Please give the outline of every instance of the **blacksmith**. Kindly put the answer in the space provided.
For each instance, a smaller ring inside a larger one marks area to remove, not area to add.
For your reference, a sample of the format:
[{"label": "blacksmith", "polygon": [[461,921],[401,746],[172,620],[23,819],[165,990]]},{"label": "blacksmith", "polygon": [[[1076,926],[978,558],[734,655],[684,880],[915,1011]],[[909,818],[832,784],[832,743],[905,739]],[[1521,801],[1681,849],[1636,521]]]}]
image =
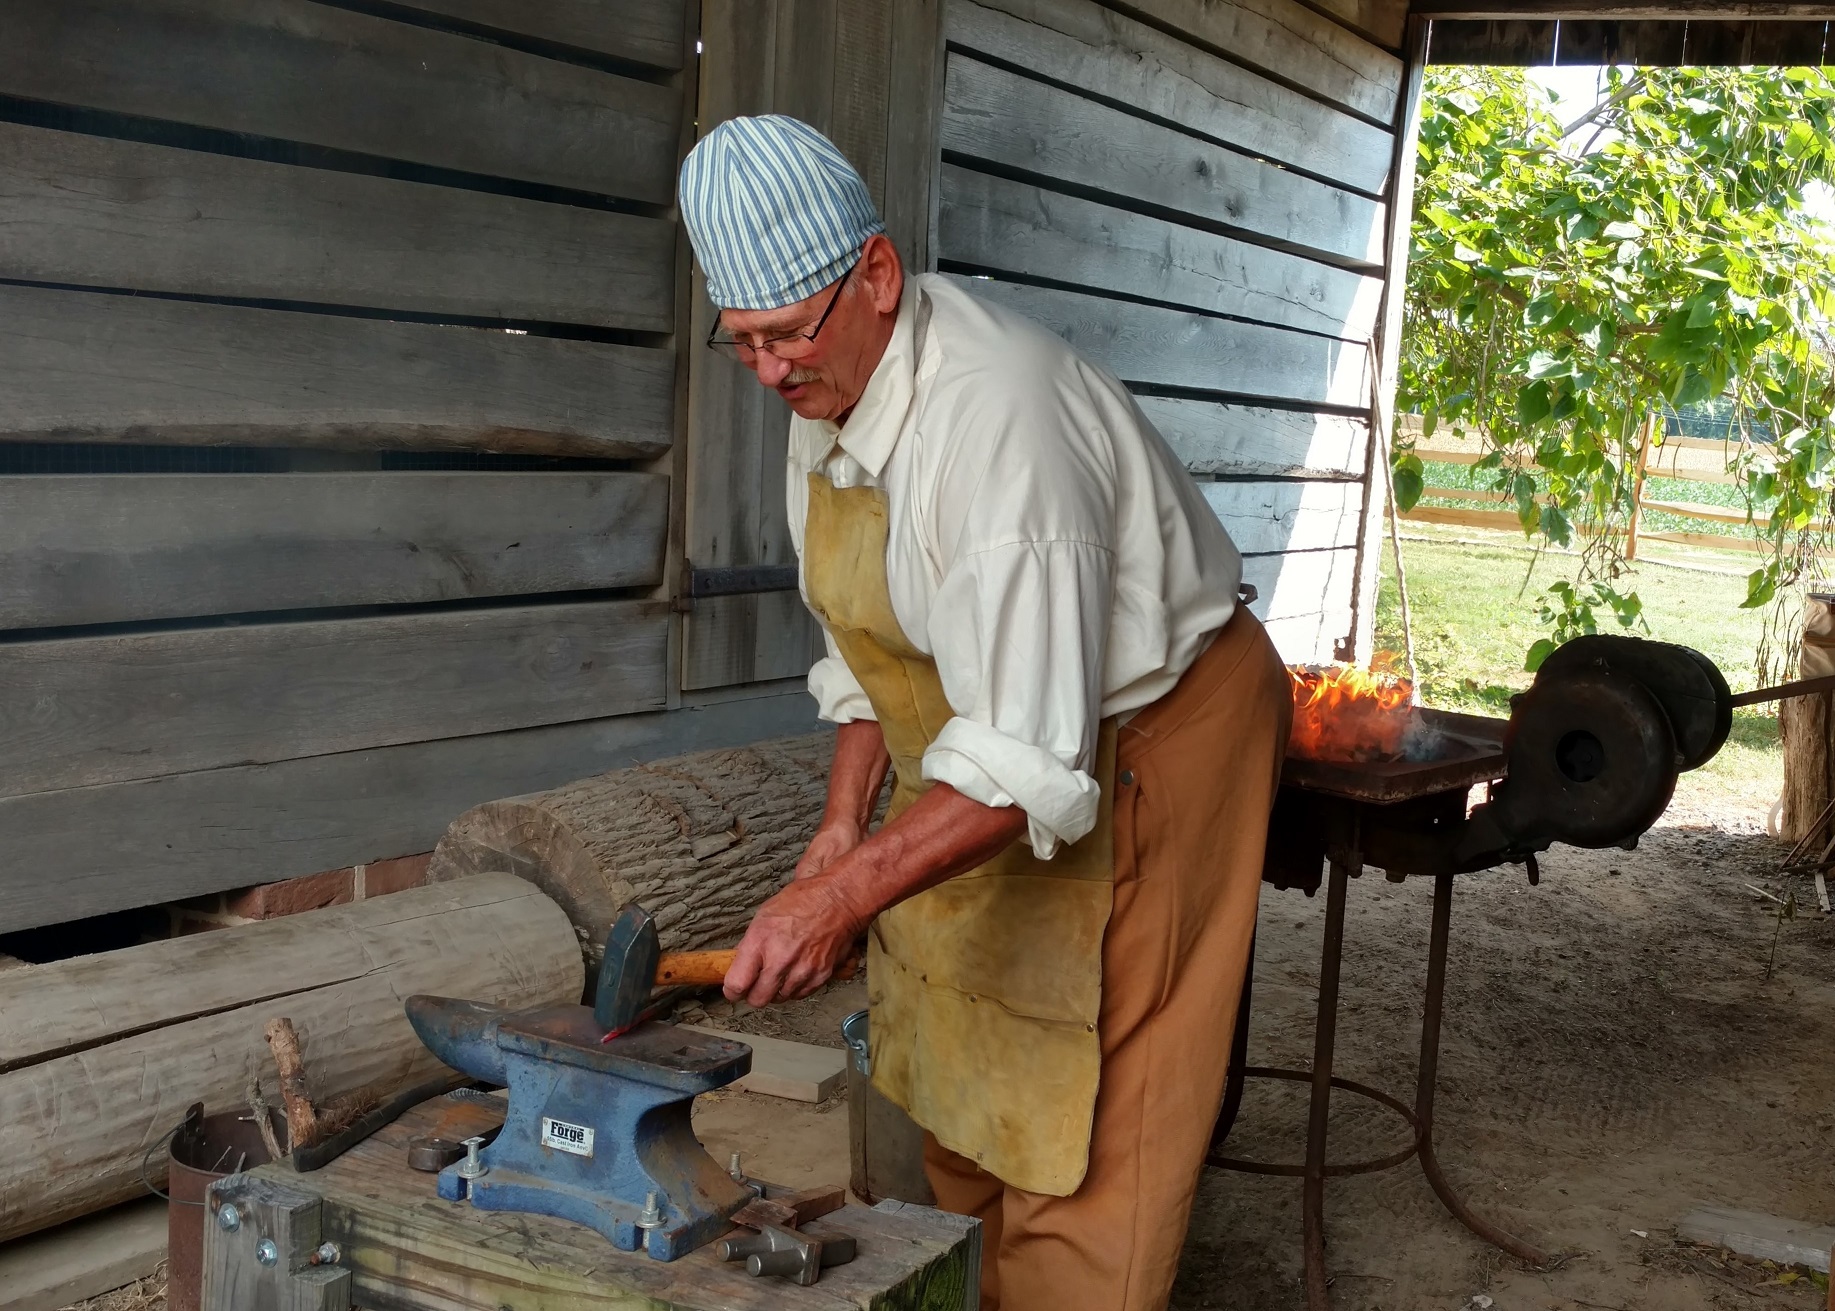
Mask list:
[{"label": "blacksmith", "polygon": [[[839,725],[825,817],[791,884],[756,913],[725,987],[758,1006],[812,993],[867,933],[873,1081],[926,1130],[926,1169],[942,1206],[985,1222],[984,1308],[1029,1311],[1134,1311],[1166,1305],[1220,1094],[1254,921],[1265,830],[1290,720],[1289,682],[1260,622],[1238,604],[1241,558],[1177,459],[1115,378],[1035,323],[981,300],[945,276],[907,276],[860,176],[824,136],[794,119],[772,116],[724,122],[696,146],[681,172],[680,205],[719,320],[710,344],[733,355],[789,405],[788,506],[804,597],[828,636],[808,683],[823,718]],[[897,778],[889,820],[869,833],[873,803],[889,767]]]}]

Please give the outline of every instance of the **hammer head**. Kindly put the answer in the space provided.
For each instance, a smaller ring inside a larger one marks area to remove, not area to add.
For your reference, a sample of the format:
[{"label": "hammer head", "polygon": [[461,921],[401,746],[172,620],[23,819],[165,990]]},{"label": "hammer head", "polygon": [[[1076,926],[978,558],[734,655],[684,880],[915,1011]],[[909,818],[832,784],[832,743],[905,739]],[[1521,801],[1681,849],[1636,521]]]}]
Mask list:
[{"label": "hammer head", "polygon": [[660,956],[660,945],[655,923],[647,911],[633,902],[623,910],[608,931],[595,994],[594,1019],[601,1027],[609,1031],[623,1030],[633,1024],[647,1003],[655,982]]}]

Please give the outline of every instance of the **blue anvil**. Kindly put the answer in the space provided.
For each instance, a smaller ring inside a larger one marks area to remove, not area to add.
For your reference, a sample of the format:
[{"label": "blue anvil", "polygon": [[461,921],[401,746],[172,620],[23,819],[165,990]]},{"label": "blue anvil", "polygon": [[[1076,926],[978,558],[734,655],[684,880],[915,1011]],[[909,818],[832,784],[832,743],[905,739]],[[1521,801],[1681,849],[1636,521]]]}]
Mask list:
[{"label": "blue anvil", "polygon": [[[406,1003],[407,1016],[423,1042],[441,1061],[483,1081],[508,1087],[508,1112],[500,1135],[482,1151],[483,1174],[467,1179],[463,1163],[446,1168],[438,1177],[439,1196],[483,1209],[537,1213],[579,1222],[603,1234],[621,1251],[643,1250],[654,1260],[671,1261],[718,1237],[730,1227],[729,1217],[754,1196],[711,1157],[693,1134],[692,1097],[730,1083],[750,1071],[750,1047],[661,1023],[647,1023],[604,1043],[605,1029],[585,1006],[561,1005],[514,1012],[450,998],[415,996]],[[657,1211],[645,1217],[649,1195],[656,1194]]]}]

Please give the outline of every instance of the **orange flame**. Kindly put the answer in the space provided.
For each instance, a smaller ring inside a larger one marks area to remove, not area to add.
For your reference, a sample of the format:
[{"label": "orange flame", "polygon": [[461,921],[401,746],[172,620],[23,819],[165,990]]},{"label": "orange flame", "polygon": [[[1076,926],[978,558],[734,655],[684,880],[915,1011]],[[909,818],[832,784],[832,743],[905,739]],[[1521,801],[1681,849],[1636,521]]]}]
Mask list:
[{"label": "orange flame", "polygon": [[1412,682],[1399,676],[1351,667],[1288,666],[1293,685],[1294,715],[1288,751],[1297,756],[1314,760],[1367,761],[1398,759],[1404,754],[1404,740],[1414,719]]}]

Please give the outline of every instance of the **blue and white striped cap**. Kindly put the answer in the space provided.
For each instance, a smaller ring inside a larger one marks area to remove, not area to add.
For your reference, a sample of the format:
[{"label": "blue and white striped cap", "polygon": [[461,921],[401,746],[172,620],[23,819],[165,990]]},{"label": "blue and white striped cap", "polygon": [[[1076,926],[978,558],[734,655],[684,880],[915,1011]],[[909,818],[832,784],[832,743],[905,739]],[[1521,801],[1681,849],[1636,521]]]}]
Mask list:
[{"label": "blue and white striped cap", "polygon": [[734,118],[718,125],[692,149],[682,167],[678,189],[680,209],[714,305],[722,309],[767,310],[798,302],[836,281],[847,271],[870,236],[886,230],[864,180],[833,143],[810,125],[783,114]]}]

